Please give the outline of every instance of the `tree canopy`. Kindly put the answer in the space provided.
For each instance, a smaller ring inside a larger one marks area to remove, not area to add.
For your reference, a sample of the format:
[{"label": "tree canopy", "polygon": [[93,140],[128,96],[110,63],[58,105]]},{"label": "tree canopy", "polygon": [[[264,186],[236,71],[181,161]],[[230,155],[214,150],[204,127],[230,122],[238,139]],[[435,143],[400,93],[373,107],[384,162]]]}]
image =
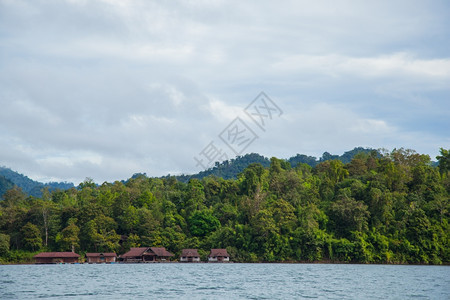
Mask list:
[{"label": "tree canopy", "polygon": [[[9,189],[0,202],[0,258],[2,262],[16,262],[24,258],[17,253],[35,253],[39,251],[116,252],[123,253],[133,246],[162,246],[178,255],[185,248],[197,248],[203,256],[212,248],[227,248],[235,262],[325,261],[373,263],[413,263],[446,264],[450,262],[449,228],[450,196],[450,179],[448,165],[448,150],[441,149],[438,168],[433,166],[429,156],[419,154],[411,150],[395,149],[390,152],[364,152],[354,155],[346,162],[329,158],[327,154],[313,166],[300,162],[294,165],[288,160],[273,158],[267,164],[253,163],[244,168],[236,178],[228,179],[215,176],[192,178],[187,182],[182,182],[173,177],[150,178],[143,174],[138,174],[125,182],[118,181],[96,185],[89,178],[75,189],[45,191],[41,197],[29,196],[17,188]],[[307,158],[298,156],[295,161]]]}]

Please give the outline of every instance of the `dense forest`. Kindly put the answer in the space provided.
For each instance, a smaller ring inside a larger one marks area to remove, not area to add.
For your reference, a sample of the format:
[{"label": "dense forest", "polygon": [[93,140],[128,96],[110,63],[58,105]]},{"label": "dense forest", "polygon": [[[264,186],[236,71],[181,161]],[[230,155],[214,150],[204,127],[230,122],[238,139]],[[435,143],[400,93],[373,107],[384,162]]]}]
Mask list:
[{"label": "dense forest", "polygon": [[28,261],[37,252],[43,251],[110,252],[124,253],[132,246],[162,246],[178,255],[183,248],[197,248],[204,257],[211,248],[227,248],[233,261],[241,262],[324,261],[333,262],[446,264],[450,262],[449,228],[450,188],[450,150],[442,149],[438,158],[439,167],[433,166],[428,155],[419,154],[412,150],[395,149],[390,152],[360,152],[347,162],[336,159],[319,161],[313,166],[301,162],[294,165],[288,160],[271,158],[267,167],[259,163],[250,164],[234,179],[226,179],[211,175],[202,179],[192,178],[186,183],[173,178],[149,178],[142,174],[124,182],[104,183],[99,186],[88,178],[76,188],[50,191],[44,187],[41,197],[28,196],[20,189],[15,187],[6,191],[0,204],[0,263]]},{"label": "dense forest", "polygon": [[[225,179],[236,179],[238,174],[240,174],[246,167],[252,163],[258,163],[265,167],[270,167],[270,159],[256,153],[251,153],[242,156],[238,156],[235,158],[221,162],[216,162],[214,166],[204,171],[191,175],[180,175],[175,177],[178,181],[187,182],[191,179],[195,178],[198,179],[203,179],[204,177],[213,176],[219,177]],[[300,163],[305,163],[314,168],[318,163],[330,160],[339,160],[347,164],[356,154],[363,153],[369,153],[373,151],[373,149],[367,148],[357,147],[352,150],[346,152],[342,155],[333,155],[325,151],[322,156],[318,159],[315,157],[302,154],[298,154],[286,160],[293,168]]]},{"label": "dense forest", "polygon": [[[246,167],[252,163],[259,163],[265,167],[270,167],[270,159],[256,153],[251,153],[221,162],[216,162],[215,165],[208,169],[200,172],[196,174],[182,175],[175,176],[176,180],[187,183],[192,178],[202,179],[209,176],[216,176],[225,179],[236,179],[238,174],[240,174]],[[22,174],[14,171],[6,167],[0,167],[0,199],[7,190],[15,186],[20,187],[25,194],[36,197],[42,197],[43,189],[47,188],[51,191],[57,189],[65,190],[74,187],[73,183],[67,182],[55,182],[43,183],[35,181]],[[333,155],[325,151],[322,156],[318,160],[316,157],[299,154],[286,160],[294,167],[299,163],[305,163],[313,167],[320,162],[328,160],[338,159],[345,163],[350,162],[354,155],[363,152],[368,153],[374,150],[369,148],[356,147],[352,150],[346,152],[342,155]],[[142,175],[147,175],[144,173],[135,173],[132,178]],[[168,175],[161,178],[168,178],[172,175]]]}]

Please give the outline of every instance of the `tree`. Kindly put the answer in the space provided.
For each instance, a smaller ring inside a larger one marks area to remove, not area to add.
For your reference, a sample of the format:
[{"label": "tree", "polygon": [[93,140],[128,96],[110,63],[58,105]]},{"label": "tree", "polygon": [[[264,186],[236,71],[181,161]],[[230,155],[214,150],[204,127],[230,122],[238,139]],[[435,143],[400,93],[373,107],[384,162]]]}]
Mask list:
[{"label": "tree", "polygon": [[85,180],[78,185],[78,189],[83,190],[81,189],[88,188],[95,189],[97,186],[93,180],[92,178],[88,177]]},{"label": "tree", "polygon": [[356,155],[346,167],[349,172],[350,175],[356,175],[358,176],[363,175],[367,172],[367,168],[366,163],[364,159],[365,158],[364,155]]},{"label": "tree", "polygon": [[7,191],[5,193],[3,196],[4,201],[1,202],[1,205],[6,207],[11,206],[17,206],[22,205],[26,197],[25,193],[23,192],[21,188],[20,188],[16,186],[14,188]]},{"label": "tree", "polygon": [[282,199],[276,199],[271,206],[271,210],[273,217],[276,224],[282,234],[287,234],[291,233],[294,228],[296,224],[296,217],[294,213],[295,211],[294,207],[286,201]]},{"label": "tree", "polygon": [[8,253],[8,252],[10,248],[10,237],[9,235],[0,233],[0,256],[3,256]]},{"label": "tree", "polygon": [[205,197],[204,188],[201,182],[197,179],[191,179],[188,184],[188,194],[187,196],[188,198],[185,205],[185,209],[187,213],[187,215],[191,215],[194,211],[203,209],[206,206],[204,205]]},{"label": "tree", "polygon": [[218,219],[214,216],[212,214],[209,210],[204,210],[200,211],[195,211],[188,221],[190,231],[192,235],[202,237],[207,235],[214,231],[220,227],[220,223]]},{"label": "tree", "polygon": [[74,252],[75,250],[79,248],[79,241],[80,243],[79,234],[80,230],[78,226],[75,224],[75,220],[71,220],[68,226],[61,231],[56,237],[56,242],[58,243],[61,250],[66,251],[70,250]]},{"label": "tree", "polygon": [[254,232],[254,237],[253,237],[255,250],[259,253],[262,258],[267,261],[271,261],[275,260],[274,252],[275,248],[275,244],[278,239],[279,235],[279,229],[278,229],[270,211],[265,209],[259,211],[257,215],[252,219],[251,224],[252,228]]},{"label": "tree", "polygon": [[242,186],[244,193],[249,196],[253,196],[255,193],[259,193],[267,188],[267,180],[266,182],[267,173],[263,166],[258,163],[254,164],[250,164],[240,175],[242,179]]},{"label": "tree", "polygon": [[133,206],[131,205],[124,211],[123,215],[120,218],[121,223],[120,221],[121,226],[125,231],[126,232],[131,233],[135,232],[136,228],[139,223],[139,217],[137,209]]},{"label": "tree", "polygon": [[[33,218],[32,222],[36,223],[37,226],[41,228],[44,233],[44,238],[43,242],[46,247],[48,246],[49,236],[49,231],[52,224],[51,224],[54,219],[53,215],[56,210],[56,206],[53,202],[49,200],[38,199],[32,202],[32,206],[29,212],[33,214]],[[44,190],[43,193],[48,199],[51,196],[48,194],[48,190]]]},{"label": "tree", "polygon": [[23,238],[24,245],[26,249],[34,251],[41,249],[42,245],[42,240],[41,233],[38,227],[32,223],[28,222],[27,224],[23,226],[21,231]]},{"label": "tree", "polygon": [[129,250],[130,248],[135,247],[139,247],[140,245],[140,238],[138,235],[134,234],[130,234],[126,239],[123,245],[123,250],[124,248],[125,252]]},{"label": "tree", "polygon": [[441,155],[435,157],[438,159],[438,160],[440,172],[444,174],[450,171],[450,149],[448,149],[440,148],[440,153]]},{"label": "tree", "polygon": [[103,215],[100,215],[83,225],[81,230],[82,234],[82,245],[84,249],[105,252],[110,251],[117,251],[119,245],[120,235],[117,234],[115,230],[117,228],[117,224],[114,219]]},{"label": "tree", "polygon": [[364,231],[368,229],[368,218],[370,215],[367,205],[360,201],[357,201],[349,195],[345,190],[339,195],[339,199],[331,205],[330,212],[330,216],[334,223],[334,230],[342,236],[347,236],[352,231]]},{"label": "tree", "polygon": [[318,174],[322,174],[322,177],[325,177],[334,185],[341,181],[349,175],[349,171],[348,170],[344,168],[344,164],[339,160],[328,160],[318,164],[315,169],[315,170]]},{"label": "tree", "polygon": [[148,236],[152,234],[161,224],[163,220],[162,221],[163,217],[162,215],[160,220],[156,219],[153,213],[156,213],[156,210],[152,211],[144,207],[139,209],[138,208],[139,221],[136,228],[137,234],[139,236],[142,238],[144,236]]},{"label": "tree", "polygon": [[5,192],[13,188],[14,188],[14,183],[10,180],[1,175],[0,176],[0,200],[2,200],[4,198],[2,197]]},{"label": "tree", "polygon": [[304,260],[313,261],[322,259],[323,253],[323,247],[325,240],[326,232],[320,228],[325,228],[328,218],[325,213],[318,208],[313,202],[304,207],[299,207],[298,212],[298,216],[300,225],[293,234],[292,246],[295,251],[296,258]]}]

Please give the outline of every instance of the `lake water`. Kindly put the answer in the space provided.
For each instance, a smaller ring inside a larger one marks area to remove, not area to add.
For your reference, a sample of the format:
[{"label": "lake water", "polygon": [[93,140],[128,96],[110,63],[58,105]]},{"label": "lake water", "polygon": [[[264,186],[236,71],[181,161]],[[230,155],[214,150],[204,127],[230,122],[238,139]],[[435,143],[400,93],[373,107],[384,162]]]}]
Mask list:
[{"label": "lake water", "polygon": [[355,265],[328,264],[172,264],[165,264],[57,265],[18,265],[0,266],[0,299],[181,299],[300,299],[304,298],[319,299],[450,299],[450,267],[446,266]]}]

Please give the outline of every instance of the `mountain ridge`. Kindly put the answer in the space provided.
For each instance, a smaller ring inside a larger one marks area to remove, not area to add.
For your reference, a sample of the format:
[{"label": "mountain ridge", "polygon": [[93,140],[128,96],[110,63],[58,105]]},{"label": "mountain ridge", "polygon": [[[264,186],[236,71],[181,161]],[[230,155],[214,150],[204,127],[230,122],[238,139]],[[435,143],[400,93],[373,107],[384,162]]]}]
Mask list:
[{"label": "mountain ridge", "polygon": [[[37,197],[42,197],[42,190],[47,187],[49,190],[62,189],[66,190],[74,187],[74,184],[70,182],[54,182],[44,183],[30,179],[29,177],[11,169],[7,167],[0,166],[0,199],[7,190],[16,186],[22,189],[23,192],[30,196]],[[11,188],[10,183],[14,184]],[[1,179],[4,178],[4,180]]]},{"label": "mountain ridge", "polygon": [[[206,170],[190,175],[181,175],[173,176],[179,181],[186,182],[192,178],[201,179],[211,175],[223,178],[224,179],[235,179],[239,173],[240,173],[249,165],[253,163],[259,163],[264,167],[269,167],[270,163],[270,159],[262,155],[255,153],[251,153],[241,156],[237,156],[236,158],[220,162],[216,162],[214,166]],[[369,153],[377,150],[370,148],[356,147],[353,149],[345,152],[341,155],[333,155],[328,152],[323,153],[322,157],[318,158],[302,154],[296,154],[296,155],[284,160],[294,167],[301,163],[305,163],[313,167],[324,161],[337,159],[342,161],[344,163],[348,163],[357,153]],[[170,174],[161,178],[171,177]]]},{"label": "mountain ridge", "polygon": [[[269,167],[270,163],[270,159],[262,155],[255,153],[251,153],[221,162],[216,162],[214,166],[206,170],[194,174],[188,175],[183,174],[175,176],[169,175],[159,177],[162,178],[174,177],[179,181],[186,182],[193,178],[200,179],[211,175],[225,179],[234,179],[248,166],[253,163],[259,163],[264,167]],[[0,199],[6,191],[16,186],[22,189],[23,192],[30,196],[38,197],[42,197],[42,190],[47,187],[50,190],[60,189],[65,190],[76,186],[70,182],[54,182],[44,183],[33,180],[26,176],[7,167],[0,166]],[[345,152],[341,155],[333,155],[328,152],[324,152],[322,156],[319,158],[302,154],[297,154],[285,160],[293,167],[301,163],[305,163],[313,167],[319,163],[328,160],[332,160],[336,159],[340,160],[344,163],[348,163],[357,153],[369,153],[373,151],[378,151],[371,148],[356,147],[353,149]],[[140,175],[146,174],[136,173],[125,181]]]}]

